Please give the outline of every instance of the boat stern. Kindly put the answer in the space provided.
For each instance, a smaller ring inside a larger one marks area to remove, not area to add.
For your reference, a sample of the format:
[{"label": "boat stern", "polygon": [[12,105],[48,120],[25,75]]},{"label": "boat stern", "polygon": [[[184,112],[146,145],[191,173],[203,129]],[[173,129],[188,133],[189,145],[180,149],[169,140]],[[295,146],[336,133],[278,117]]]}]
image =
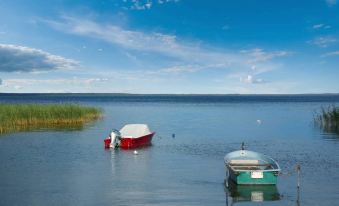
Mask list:
[{"label": "boat stern", "polygon": [[277,179],[278,173],[271,171],[266,171],[268,172],[262,171],[241,171],[239,172],[234,171],[230,172],[230,178],[235,182],[240,185],[258,185],[256,184],[265,185],[276,185],[277,183]]}]

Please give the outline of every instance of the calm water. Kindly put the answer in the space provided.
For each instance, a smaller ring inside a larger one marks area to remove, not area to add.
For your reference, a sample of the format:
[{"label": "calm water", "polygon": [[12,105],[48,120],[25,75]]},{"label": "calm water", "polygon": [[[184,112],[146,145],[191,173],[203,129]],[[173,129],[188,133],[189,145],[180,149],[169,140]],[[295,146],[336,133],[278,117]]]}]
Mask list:
[{"label": "calm water", "polygon": [[[312,119],[315,111],[330,104],[339,104],[339,96],[241,96],[237,95],[225,96],[165,96],[63,95],[8,95],[0,94],[0,102],[16,103],[21,102],[73,102],[101,107],[105,115],[103,119],[90,125],[80,131],[39,131],[8,134],[0,136],[0,205],[167,205],[337,205],[339,200],[339,136],[332,134],[325,134],[318,128],[314,126]],[[283,174],[279,178],[278,187],[238,187],[233,185],[228,189],[224,187],[225,170],[222,159],[226,153],[239,149],[242,141],[246,143],[248,149],[264,153],[274,158],[281,165]],[[103,141],[111,128],[119,128],[128,123],[146,123],[157,133],[153,141],[153,146],[138,150],[140,155],[133,155],[133,151],[119,150],[104,150]],[[301,190],[297,193],[295,166],[300,162],[302,171]],[[261,120],[262,124],[258,124],[256,120]]]}]

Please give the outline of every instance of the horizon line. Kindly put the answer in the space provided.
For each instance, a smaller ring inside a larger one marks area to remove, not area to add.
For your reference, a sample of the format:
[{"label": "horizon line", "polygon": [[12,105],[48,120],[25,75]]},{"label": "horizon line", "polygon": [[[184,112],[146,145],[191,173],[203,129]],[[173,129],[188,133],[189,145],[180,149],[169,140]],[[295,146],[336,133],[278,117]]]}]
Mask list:
[{"label": "horizon line", "polygon": [[48,94],[46,95],[61,94],[66,95],[77,94],[82,95],[80,94],[93,95],[97,94],[100,95],[132,95],[130,96],[137,95],[153,95],[151,96],[159,95],[159,96],[163,95],[170,96],[168,95],[177,96],[243,96],[260,96],[258,95],[267,96],[286,96],[291,95],[289,96],[308,95],[339,95],[339,91],[338,93],[280,93],[282,94],[276,93],[259,93],[255,94],[243,93],[224,93],[226,94],[220,93],[136,93],[106,92],[47,92],[49,93],[43,92],[26,92],[22,93],[16,92],[0,92],[0,94]]}]

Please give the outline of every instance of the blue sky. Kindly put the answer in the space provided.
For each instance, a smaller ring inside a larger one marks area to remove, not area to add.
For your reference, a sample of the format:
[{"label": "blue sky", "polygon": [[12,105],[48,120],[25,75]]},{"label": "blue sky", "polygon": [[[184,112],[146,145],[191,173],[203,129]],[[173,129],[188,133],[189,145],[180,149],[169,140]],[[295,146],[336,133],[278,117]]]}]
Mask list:
[{"label": "blue sky", "polygon": [[339,93],[339,0],[291,1],[264,1],[242,0],[233,1],[215,0],[208,1],[196,0],[94,0],[88,1],[72,0],[37,0],[29,2],[22,0],[0,1],[0,92],[95,92],[144,93],[166,93],[189,94],[193,93],[216,94],[278,94],[309,93]]}]

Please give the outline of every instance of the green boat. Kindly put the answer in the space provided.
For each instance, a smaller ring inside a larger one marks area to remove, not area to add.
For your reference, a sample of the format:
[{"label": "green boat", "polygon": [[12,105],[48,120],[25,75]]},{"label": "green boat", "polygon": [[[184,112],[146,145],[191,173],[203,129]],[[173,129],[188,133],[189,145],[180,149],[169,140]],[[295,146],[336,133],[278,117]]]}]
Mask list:
[{"label": "green boat", "polygon": [[241,150],[240,150],[229,153],[225,156],[224,161],[226,168],[226,175],[227,179],[231,179],[233,181],[237,184],[242,185],[275,185],[277,182],[277,178],[280,171],[281,170],[277,162],[271,158],[265,155],[255,152],[243,149],[243,146]]}]

